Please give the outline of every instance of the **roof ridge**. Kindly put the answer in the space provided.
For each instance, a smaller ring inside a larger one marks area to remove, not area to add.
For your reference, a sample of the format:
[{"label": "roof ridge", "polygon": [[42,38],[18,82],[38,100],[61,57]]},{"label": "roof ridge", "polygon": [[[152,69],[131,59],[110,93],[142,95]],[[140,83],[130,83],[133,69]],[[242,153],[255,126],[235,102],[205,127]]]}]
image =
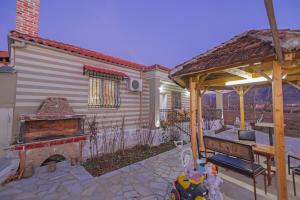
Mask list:
[{"label": "roof ridge", "polygon": [[9,34],[10,37],[14,37],[36,43],[55,48],[60,49],[78,54],[87,56],[92,57],[117,64],[118,64],[143,70],[146,66],[135,62],[116,57],[109,55],[96,51],[66,43],[50,39],[45,38],[38,36],[33,36],[26,34],[24,34],[14,30],[11,30]]}]

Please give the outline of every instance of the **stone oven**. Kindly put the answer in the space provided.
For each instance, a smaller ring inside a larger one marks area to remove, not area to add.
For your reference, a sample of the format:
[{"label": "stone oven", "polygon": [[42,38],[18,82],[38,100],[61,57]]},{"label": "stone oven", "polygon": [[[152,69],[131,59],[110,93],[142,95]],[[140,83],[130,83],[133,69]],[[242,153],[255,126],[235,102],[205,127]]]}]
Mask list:
[{"label": "stone oven", "polygon": [[19,151],[20,159],[20,170],[26,174],[26,170],[33,169],[42,165],[46,161],[52,158],[62,157],[68,160],[74,159],[78,160],[82,160],[82,149],[83,143],[86,138],[84,134],[84,123],[85,115],[75,114],[68,102],[66,98],[54,97],[49,97],[43,101],[35,114],[19,115],[20,125],[20,130],[18,142],[15,148]]}]

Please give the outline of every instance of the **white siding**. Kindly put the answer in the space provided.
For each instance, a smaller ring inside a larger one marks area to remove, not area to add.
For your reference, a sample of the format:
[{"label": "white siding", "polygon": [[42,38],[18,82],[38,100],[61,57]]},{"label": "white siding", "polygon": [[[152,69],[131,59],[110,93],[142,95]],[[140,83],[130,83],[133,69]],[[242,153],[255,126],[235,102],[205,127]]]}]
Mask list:
[{"label": "white siding", "polygon": [[167,109],[171,109],[172,104],[171,101],[172,96],[171,95],[172,91],[176,91],[181,93],[181,98],[182,108],[185,109],[189,109],[189,97],[190,99],[189,93],[188,91],[173,83],[171,83],[161,82],[161,92],[167,95]]}]

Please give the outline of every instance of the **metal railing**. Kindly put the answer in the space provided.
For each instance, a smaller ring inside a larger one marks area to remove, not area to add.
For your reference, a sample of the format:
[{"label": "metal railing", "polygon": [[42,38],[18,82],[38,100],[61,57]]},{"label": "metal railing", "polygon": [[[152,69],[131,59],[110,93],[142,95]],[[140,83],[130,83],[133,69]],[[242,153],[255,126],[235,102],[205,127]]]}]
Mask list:
[{"label": "metal railing", "polygon": [[[189,111],[183,111],[168,109],[161,109],[160,112],[160,123],[162,127],[173,126],[175,127],[184,133],[188,135],[190,135],[190,115]],[[210,130],[212,127],[217,121],[222,119],[222,110],[220,109],[210,109],[204,108],[202,112],[203,122],[203,129],[208,130]],[[196,113],[196,124],[198,121],[197,110]]]},{"label": "metal railing", "polygon": [[185,133],[186,134],[190,135],[190,116],[188,112],[184,111],[181,112],[177,110],[167,109],[161,109],[160,112],[160,123],[163,128],[165,127],[172,126],[176,127],[179,130]]}]

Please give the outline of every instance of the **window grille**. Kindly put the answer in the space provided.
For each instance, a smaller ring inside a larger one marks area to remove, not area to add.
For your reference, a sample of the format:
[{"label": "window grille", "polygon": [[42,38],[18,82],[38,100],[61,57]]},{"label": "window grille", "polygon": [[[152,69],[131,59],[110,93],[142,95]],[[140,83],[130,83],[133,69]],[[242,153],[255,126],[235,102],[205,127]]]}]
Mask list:
[{"label": "window grille", "polygon": [[88,71],[89,77],[89,92],[88,107],[91,108],[116,108],[120,107],[121,102],[120,93],[120,82],[123,78],[121,77],[112,76],[108,74],[104,74],[92,71]]}]

